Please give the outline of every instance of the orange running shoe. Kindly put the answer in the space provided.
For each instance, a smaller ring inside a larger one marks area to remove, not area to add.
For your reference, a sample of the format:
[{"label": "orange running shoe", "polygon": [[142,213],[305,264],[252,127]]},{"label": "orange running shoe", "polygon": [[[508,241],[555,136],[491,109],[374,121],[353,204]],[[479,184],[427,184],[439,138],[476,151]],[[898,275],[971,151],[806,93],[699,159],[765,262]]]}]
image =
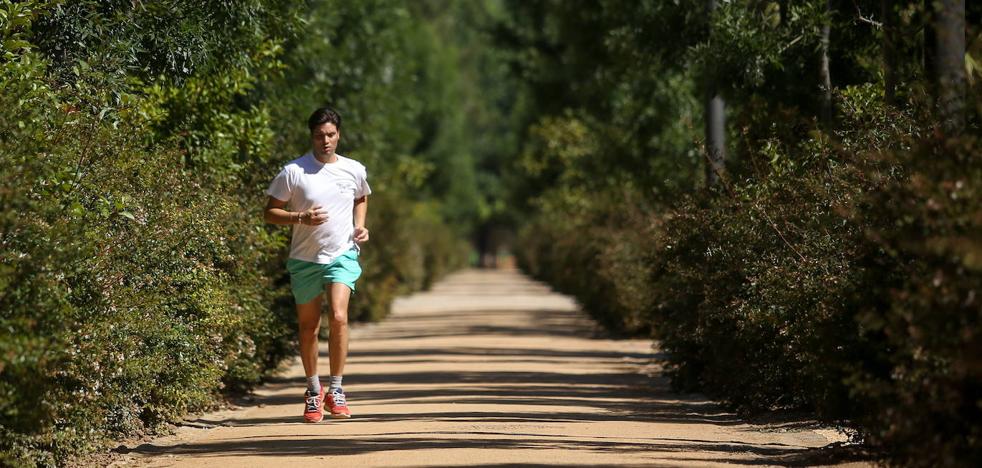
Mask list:
[{"label": "orange running shoe", "polygon": [[305,422],[312,423],[320,422],[323,418],[323,413],[325,390],[322,385],[319,394],[313,394],[307,389],[304,394],[305,398],[305,409],[303,415]]},{"label": "orange running shoe", "polygon": [[340,419],[351,418],[351,413],[346,404],[346,397],[342,390],[340,389],[332,392],[327,395],[327,404],[332,418]]}]

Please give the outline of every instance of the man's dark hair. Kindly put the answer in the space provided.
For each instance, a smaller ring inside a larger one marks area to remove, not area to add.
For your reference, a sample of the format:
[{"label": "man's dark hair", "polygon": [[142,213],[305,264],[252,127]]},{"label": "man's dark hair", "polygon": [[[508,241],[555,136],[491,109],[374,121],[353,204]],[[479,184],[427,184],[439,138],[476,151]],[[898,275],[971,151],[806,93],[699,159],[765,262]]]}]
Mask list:
[{"label": "man's dark hair", "polygon": [[308,119],[308,127],[311,132],[317,127],[326,123],[333,123],[339,131],[341,128],[341,116],[337,111],[329,107],[322,107],[315,110]]}]

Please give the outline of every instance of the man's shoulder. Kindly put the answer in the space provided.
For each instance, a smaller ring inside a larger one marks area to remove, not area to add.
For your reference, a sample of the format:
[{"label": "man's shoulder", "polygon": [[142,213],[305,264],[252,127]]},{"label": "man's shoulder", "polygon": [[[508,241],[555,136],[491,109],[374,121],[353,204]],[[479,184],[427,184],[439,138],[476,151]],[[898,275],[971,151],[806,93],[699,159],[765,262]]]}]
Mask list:
[{"label": "man's shoulder", "polygon": [[309,165],[310,161],[310,153],[306,153],[290,161],[283,166],[283,170],[289,172],[298,171],[303,172],[305,166]]},{"label": "man's shoulder", "polygon": [[340,154],[336,154],[338,158],[342,163],[355,165],[364,167],[363,164],[356,160],[352,158]]},{"label": "man's shoulder", "polygon": [[365,170],[365,166],[360,162],[354,159],[344,156],[340,154],[337,154],[338,160],[345,165],[357,168],[361,170]]}]

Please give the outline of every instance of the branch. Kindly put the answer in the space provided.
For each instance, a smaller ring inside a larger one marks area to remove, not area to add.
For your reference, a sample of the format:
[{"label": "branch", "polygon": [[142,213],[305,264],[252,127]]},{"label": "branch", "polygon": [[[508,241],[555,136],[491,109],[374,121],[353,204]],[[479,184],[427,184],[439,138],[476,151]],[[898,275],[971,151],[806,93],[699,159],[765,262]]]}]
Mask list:
[{"label": "branch", "polygon": [[782,240],[800,259],[803,263],[807,261],[804,256],[790,243],[767,213],[762,207],[755,203],[754,202],[754,207],[758,209],[764,216],[770,225],[773,230],[777,233]]},{"label": "branch", "polygon": [[[759,205],[756,202],[751,205],[761,212],[770,226],[777,234],[788,248],[804,263],[807,263],[806,259],[794,245],[790,243],[776,224],[770,217],[764,208]],[[728,192],[731,198],[737,199],[736,194],[728,183],[724,176],[711,162],[706,151],[702,151],[708,165],[712,168],[719,178],[720,182]]]},{"label": "branch", "polygon": [[723,173],[718,169],[708,154],[708,149],[705,145],[701,145],[703,149],[702,153],[708,167],[712,169],[715,174],[717,175],[718,179],[730,196],[731,198],[735,199],[737,198],[735,193],[725,178]]},{"label": "branch", "polygon": [[872,17],[864,17],[861,11],[859,4],[854,0],[853,2],[857,12],[858,21],[867,23],[877,28],[883,28],[883,22],[878,22],[872,19]]}]

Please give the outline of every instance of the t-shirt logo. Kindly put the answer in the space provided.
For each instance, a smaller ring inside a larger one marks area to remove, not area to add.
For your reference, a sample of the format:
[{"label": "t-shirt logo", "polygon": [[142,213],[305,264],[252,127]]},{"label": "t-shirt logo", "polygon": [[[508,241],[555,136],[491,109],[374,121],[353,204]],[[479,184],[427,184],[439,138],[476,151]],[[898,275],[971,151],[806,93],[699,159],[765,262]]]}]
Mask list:
[{"label": "t-shirt logo", "polygon": [[355,186],[353,182],[347,181],[337,181],[336,184],[338,189],[342,194],[349,195],[353,195],[355,191]]}]

